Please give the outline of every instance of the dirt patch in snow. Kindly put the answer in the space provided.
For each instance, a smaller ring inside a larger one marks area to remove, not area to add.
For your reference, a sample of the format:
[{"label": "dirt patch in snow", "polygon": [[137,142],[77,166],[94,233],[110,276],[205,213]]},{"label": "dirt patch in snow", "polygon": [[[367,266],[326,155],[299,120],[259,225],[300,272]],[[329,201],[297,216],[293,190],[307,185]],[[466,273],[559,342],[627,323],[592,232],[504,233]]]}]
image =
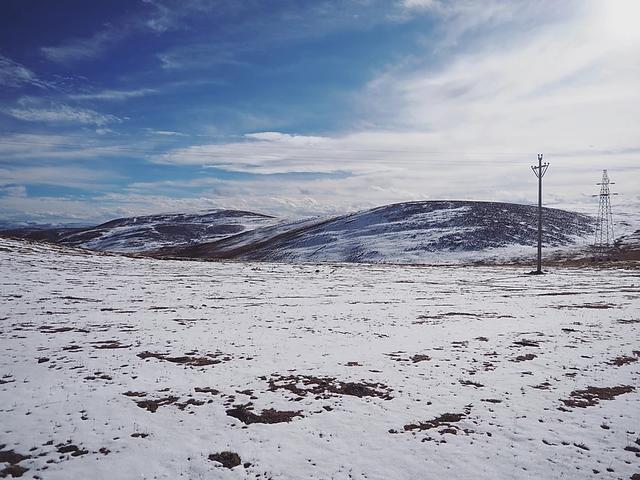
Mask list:
[{"label": "dirt patch in snow", "polygon": [[540,342],[535,340],[525,339],[524,339],[513,342],[514,345],[521,347],[540,347]]},{"label": "dirt patch in snow", "polygon": [[28,469],[18,464],[9,464],[7,467],[0,469],[0,478],[5,478],[9,476],[16,478],[17,477],[22,477],[23,474],[28,471]]},{"label": "dirt patch in snow", "polygon": [[459,382],[461,385],[466,386],[472,386],[477,388],[481,388],[485,386],[485,385],[478,382],[476,382],[469,380],[460,379]]},{"label": "dirt patch in snow", "polygon": [[307,375],[290,375],[286,376],[274,375],[269,381],[268,391],[286,390],[300,397],[304,397],[308,395],[314,395],[316,399],[328,398],[332,395],[343,395],[359,397],[375,397],[389,400],[393,398],[390,394],[392,390],[387,386],[381,383],[363,382],[342,382],[333,377],[318,377]]},{"label": "dirt patch in snow", "polygon": [[433,419],[423,422],[408,424],[404,426],[404,431],[413,431],[415,430],[420,431],[437,428],[444,426],[449,427],[453,426],[450,424],[456,423],[460,421],[466,417],[466,413],[445,413]]},{"label": "dirt patch in snow", "polygon": [[516,357],[511,361],[516,362],[521,362],[535,359],[537,356],[534,354],[528,353],[530,354],[521,355]]},{"label": "dirt patch in snow", "polygon": [[157,399],[150,399],[137,401],[136,403],[139,407],[147,410],[152,413],[155,413],[159,407],[172,404],[178,401],[179,397],[171,395]]},{"label": "dirt patch in snow", "polygon": [[621,366],[632,363],[638,361],[638,357],[640,356],[640,351],[636,352],[634,350],[634,356],[623,355],[615,358],[608,362],[606,362],[610,365]]},{"label": "dirt patch in snow", "polygon": [[616,308],[616,305],[608,303],[584,303],[586,304],[563,305],[556,305],[551,307],[554,308],[561,310],[566,309],[605,309]]},{"label": "dirt patch in snow", "polygon": [[625,324],[631,324],[640,323],[640,319],[620,319],[616,321],[618,322],[616,323]]},{"label": "dirt patch in snow", "polygon": [[221,393],[220,391],[211,387],[195,387],[194,390],[198,393],[208,393],[212,395],[217,395]]},{"label": "dirt patch in snow", "polygon": [[88,450],[77,446],[78,445],[66,443],[68,444],[60,444],[56,445],[57,451],[59,453],[65,454],[67,453],[74,457],[76,457],[88,454],[89,452]]},{"label": "dirt patch in snow", "polygon": [[273,409],[264,409],[260,414],[256,414],[253,410],[252,403],[246,404],[239,404],[226,411],[227,415],[235,418],[246,424],[262,423],[263,424],[288,423],[295,417],[303,417],[301,411],[280,411]]},{"label": "dirt patch in snow", "polygon": [[612,400],[620,395],[632,392],[636,389],[629,385],[619,385],[621,386],[607,387],[596,387],[590,386],[582,390],[575,390],[570,393],[570,399],[561,399],[565,406],[570,407],[575,407],[584,408],[589,406],[593,406],[598,404],[600,400]]},{"label": "dirt patch in snow", "polygon": [[209,460],[219,462],[222,466],[226,468],[231,469],[241,464],[241,458],[237,453],[228,451],[223,452],[216,453],[208,456]]},{"label": "dirt patch in snow", "polygon": [[115,349],[128,348],[132,345],[124,345],[119,342],[119,340],[108,340],[106,341],[99,341],[91,342],[96,349]]},{"label": "dirt patch in snow", "polygon": [[427,361],[432,360],[430,356],[423,354],[416,354],[410,357],[402,356],[405,352],[399,351],[401,352],[393,352],[385,355],[395,361],[402,362],[407,362],[418,363],[423,361]]},{"label": "dirt patch in snow", "polygon": [[42,325],[37,329],[43,333],[51,334],[56,333],[62,333],[71,331],[76,330],[72,327],[66,326],[64,326]]},{"label": "dirt patch in snow", "polygon": [[[16,464],[26,459],[32,458],[28,455],[23,455],[12,450],[0,450],[0,463],[8,463],[12,465]],[[3,444],[0,448],[4,448]]]},{"label": "dirt patch in snow", "polygon": [[124,392],[123,395],[130,397],[144,397],[147,395],[146,392],[128,391],[126,392]]},{"label": "dirt patch in snow", "polygon": [[159,360],[196,367],[213,365],[231,360],[231,357],[222,353],[208,354],[201,356],[186,355],[174,357],[167,354],[156,353],[145,351],[136,355],[142,359],[155,358]]}]

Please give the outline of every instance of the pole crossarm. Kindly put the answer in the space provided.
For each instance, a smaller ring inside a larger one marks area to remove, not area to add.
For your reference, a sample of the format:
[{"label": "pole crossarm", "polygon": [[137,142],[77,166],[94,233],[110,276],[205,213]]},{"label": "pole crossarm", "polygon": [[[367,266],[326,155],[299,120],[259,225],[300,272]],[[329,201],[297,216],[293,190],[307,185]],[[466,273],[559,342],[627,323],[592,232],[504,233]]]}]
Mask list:
[{"label": "pole crossarm", "polygon": [[540,176],[539,172],[541,169],[542,173],[541,175],[543,178],[550,164],[545,162],[545,163],[540,166],[531,166],[532,169],[536,177],[540,178]]}]

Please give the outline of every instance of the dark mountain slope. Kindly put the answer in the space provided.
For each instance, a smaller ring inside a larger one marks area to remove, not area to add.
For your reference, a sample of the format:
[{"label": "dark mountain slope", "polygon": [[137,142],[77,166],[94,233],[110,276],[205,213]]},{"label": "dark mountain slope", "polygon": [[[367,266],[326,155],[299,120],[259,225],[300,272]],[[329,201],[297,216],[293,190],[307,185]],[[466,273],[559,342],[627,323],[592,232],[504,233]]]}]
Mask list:
[{"label": "dark mountain slope", "polygon": [[[537,207],[505,203],[462,201],[425,201],[395,204],[328,219],[312,220],[264,227],[217,241],[184,247],[160,249],[158,255],[198,258],[220,258],[254,260],[292,261],[401,262],[418,263],[431,261],[435,258],[450,260],[457,258],[468,259],[476,257],[475,253],[502,252],[506,255],[525,252],[536,243]],[[593,219],[584,215],[545,207],[543,211],[545,227],[543,240],[546,246],[564,246],[583,241],[591,234]]]}]

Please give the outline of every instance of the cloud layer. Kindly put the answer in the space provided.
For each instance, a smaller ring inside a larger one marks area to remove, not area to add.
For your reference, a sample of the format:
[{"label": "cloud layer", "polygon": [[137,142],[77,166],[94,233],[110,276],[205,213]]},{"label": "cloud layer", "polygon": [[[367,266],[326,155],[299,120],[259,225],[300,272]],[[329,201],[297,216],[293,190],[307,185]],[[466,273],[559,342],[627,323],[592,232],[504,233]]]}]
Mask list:
[{"label": "cloud layer", "polygon": [[[547,204],[591,211],[601,170],[609,169],[625,205],[640,205],[640,162],[640,140],[637,130],[640,108],[640,31],[635,24],[640,5],[632,0],[566,2],[399,0],[395,3],[349,1],[338,11],[336,2],[305,7],[295,2],[265,12],[251,9],[250,3],[221,3],[219,10],[196,0],[185,3],[147,0],[139,16],[99,26],[93,35],[75,35],[36,49],[52,67],[41,71],[0,55],[0,83],[11,91],[0,104],[1,121],[14,123],[0,135],[0,216],[45,218],[56,205],[77,219],[220,207],[240,208],[284,215],[331,213],[408,200],[441,198],[535,202],[535,178],[528,168],[540,151],[552,165],[544,184]],[[92,70],[96,78],[85,77],[79,64],[109,60],[110,53],[132,39],[148,38],[143,57],[127,57],[129,72]],[[337,75],[368,53],[367,43],[381,34],[391,43],[407,30],[413,32],[379,63],[357,63],[350,78]],[[31,195],[38,185],[84,189],[81,195]],[[346,50],[359,41],[364,45],[342,58],[341,45]],[[215,30],[206,24],[220,19]]]}]

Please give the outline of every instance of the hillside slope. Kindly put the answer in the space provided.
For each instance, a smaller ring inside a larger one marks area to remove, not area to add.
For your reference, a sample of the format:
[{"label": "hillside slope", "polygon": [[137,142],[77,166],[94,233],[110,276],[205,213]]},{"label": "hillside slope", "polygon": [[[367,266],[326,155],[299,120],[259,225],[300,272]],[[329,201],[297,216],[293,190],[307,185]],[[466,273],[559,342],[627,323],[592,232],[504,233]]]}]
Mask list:
[{"label": "hillside slope", "polygon": [[[488,255],[526,255],[536,243],[537,207],[505,203],[462,201],[422,201],[390,205],[327,219],[311,220],[265,227],[217,241],[183,247],[162,249],[156,254],[180,257],[283,261],[384,262],[412,263],[447,262],[461,260],[475,260]],[[561,210],[544,208],[545,229],[543,239],[546,246],[557,247],[583,243],[593,230],[593,220],[588,216]]]},{"label": "hillside slope", "polygon": [[216,210],[200,214],[171,214],[144,216],[116,219],[94,227],[82,228],[40,228],[34,227],[3,230],[4,236],[14,236],[36,240],[43,240],[69,246],[83,247],[91,250],[130,253],[147,251],[169,246],[173,247],[217,240],[276,222],[274,218],[269,216],[250,212],[233,210]]}]

